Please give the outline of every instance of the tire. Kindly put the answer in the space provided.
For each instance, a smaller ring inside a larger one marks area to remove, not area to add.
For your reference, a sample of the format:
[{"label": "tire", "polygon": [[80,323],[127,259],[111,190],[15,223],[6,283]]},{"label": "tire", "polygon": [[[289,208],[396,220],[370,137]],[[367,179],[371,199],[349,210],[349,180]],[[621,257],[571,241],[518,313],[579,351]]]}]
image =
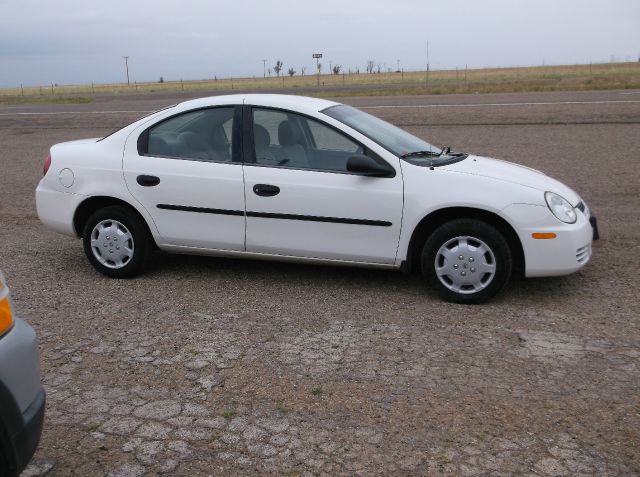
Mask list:
[{"label": "tire", "polygon": [[485,302],[497,294],[508,282],[512,272],[512,254],[508,244],[500,232],[486,222],[475,219],[456,219],[440,226],[433,232],[424,245],[421,258],[422,270],[435,290],[447,301],[466,304],[477,304]]},{"label": "tire", "polygon": [[11,473],[9,463],[4,454],[1,448],[0,451],[0,475],[5,476],[12,476],[16,475],[15,469]]},{"label": "tire", "polygon": [[150,262],[152,250],[152,243],[145,224],[132,210],[126,207],[116,205],[102,208],[98,210],[88,219],[83,231],[83,248],[88,259],[95,269],[104,275],[114,278],[129,278],[140,274]]}]

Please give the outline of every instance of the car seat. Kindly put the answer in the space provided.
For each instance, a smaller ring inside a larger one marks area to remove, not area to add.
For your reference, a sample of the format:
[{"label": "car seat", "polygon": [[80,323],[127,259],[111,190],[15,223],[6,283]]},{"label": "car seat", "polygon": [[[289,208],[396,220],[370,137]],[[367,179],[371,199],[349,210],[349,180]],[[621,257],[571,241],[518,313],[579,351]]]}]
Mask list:
[{"label": "car seat", "polygon": [[301,144],[302,140],[302,133],[298,125],[288,119],[279,124],[278,131],[278,136],[279,142],[283,149],[284,156],[281,162],[286,161],[282,164],[291,167],[309,168],[310,167],[306,150]]}]

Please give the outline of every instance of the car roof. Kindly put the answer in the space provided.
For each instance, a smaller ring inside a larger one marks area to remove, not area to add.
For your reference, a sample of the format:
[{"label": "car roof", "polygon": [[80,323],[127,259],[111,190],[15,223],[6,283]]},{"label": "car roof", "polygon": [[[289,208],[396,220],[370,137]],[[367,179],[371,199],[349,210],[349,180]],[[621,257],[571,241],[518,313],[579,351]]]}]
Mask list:
[{"label": "car roof", "polygon": [[322,99],[303,96],[278,94],[237,94],[235,95],[224,95],[201,98],[188,101],[176,105],[176,108],[183,110],[212,106],[235,104],[244,104],[286,109],[303,112],[317,112],[332,106],[340,105],[340,103]]}]

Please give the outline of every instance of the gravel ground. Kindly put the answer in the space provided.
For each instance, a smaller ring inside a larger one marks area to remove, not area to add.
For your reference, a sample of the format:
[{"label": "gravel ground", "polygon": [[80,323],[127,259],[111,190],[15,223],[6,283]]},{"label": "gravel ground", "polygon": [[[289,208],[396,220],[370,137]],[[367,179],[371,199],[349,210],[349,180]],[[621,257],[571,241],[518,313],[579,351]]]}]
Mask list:
[{"label": "gravel ground", "polygon": [[[137,280],[110,280],[95,273],[83,256],[79,241],[50,232],[38,222],[32,197],[48,147],[55,142],[102,135],[136,118],[140,113],[19,115],[15,112],[152,109],[175,101],[175,97],[101,98],[91,105],[0,108],[0,265],[11,284],[18,313],[36,328],[40,341],[44,381],[48,399],[44,434],[37,454],[24,475],[103,476],[261,474],[286,475],[640,475],[640,332],[635,270],[629,261],[640,255],[640,164],[640,103],[582,102],[640,100],[640,91],[595,93],[344,99],[438,144],[514,161],[542,170],[576,188],[598,216],[602,235],[589,266],[569,277],[517,281],[488,305],[460,306],[441,302],[419,277],[383,271],[181,256],[158,255],[154,269]],[[542,102],[550,104],[495,106],[516,102]]]}]

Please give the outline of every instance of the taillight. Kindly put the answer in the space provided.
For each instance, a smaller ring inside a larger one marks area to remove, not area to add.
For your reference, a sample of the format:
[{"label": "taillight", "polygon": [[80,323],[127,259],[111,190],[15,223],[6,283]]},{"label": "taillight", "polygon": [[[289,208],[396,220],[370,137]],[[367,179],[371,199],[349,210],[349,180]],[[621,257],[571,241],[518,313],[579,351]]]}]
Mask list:
[{"label": "taillight", "polygon": [[43,170],[43,176],[46,175],[51,165],[51,156],[49,153],[44,163]]}]

